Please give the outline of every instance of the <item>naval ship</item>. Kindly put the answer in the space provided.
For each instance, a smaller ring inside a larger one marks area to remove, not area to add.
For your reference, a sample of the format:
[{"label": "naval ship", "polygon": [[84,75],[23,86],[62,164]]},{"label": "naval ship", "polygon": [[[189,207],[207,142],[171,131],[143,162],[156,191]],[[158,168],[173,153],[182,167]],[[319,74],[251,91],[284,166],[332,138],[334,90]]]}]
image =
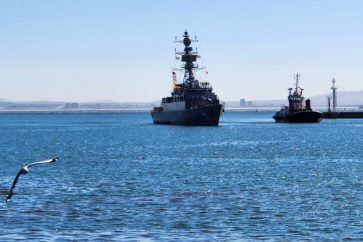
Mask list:
[{"label": "naval ship", "polygon": [[177,61],[181,59],[182,65],[181,69],[175,69],[175,71],[181,71],[184,75],[182,83],[177,83],[175,72],[173,70],[173,90],[170,96],[162,98],[160,106],[154,107],[151,113],[154,124],[192,125],[218,126],[220,118],[224,111],[224,104],[219,99],[208,82],[202,82],[196,79],[193,72],[202,69],[195,63],[200,56],[199,56],[197,51],[193,51],[191,44],[193,42],[198,42],[196,38],[192,40],[186,30],[181,41],[175,40],[174,42],[184,44],[184,51],[179,52],[175,51]]},{"label": "naval ship", "polygon": [[289,88],[289,93],[288,97],[289,105],[288,107],[285,106],[273,116],[276,122],[300,123],[317,123],[321,121],[323,117],[323,113],[316,111],[311,110],[311,103],[310,99],[305,100],[305,105],[303,105],[304,99],[302,93],[304,89],[300,88],[299,81],[300,75],[296,73],[295,78],[296,82],[295,86],[295,90],[293,92],[293,88]]}]

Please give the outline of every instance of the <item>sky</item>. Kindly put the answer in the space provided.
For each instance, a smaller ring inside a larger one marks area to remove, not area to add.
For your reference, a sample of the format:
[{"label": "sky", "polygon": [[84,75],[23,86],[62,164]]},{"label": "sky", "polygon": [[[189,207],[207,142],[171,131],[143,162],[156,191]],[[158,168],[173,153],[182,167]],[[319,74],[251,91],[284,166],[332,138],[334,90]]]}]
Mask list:
[{"label": "sky", "polygon": [[[41,100],[85,102],[90,101],[116,101],[121,102],[156,101],[170,94],[172,87],[172,67],[180,68],[180,62],[175,60],[174,49],[182,50],[183,45],[173,43],[175,36],[181,37],[185,29],[200,41],[192,45],[197,47],[200,55],[199,65],[207,67],[208,75],[203,70],[196,74],[200,80],[210,82],[220,99],[228,101],[244,98],[248,100],[287,98],[287,88],[294,84],[293,75],[297,72],[301,74],[301,84],[307,97],[330,92],[331,79],[335,77],[339,91],[363,91],[363,1],[359,0],[230,0],[226,1],[214,0],[177,1],[173,0],[98,0],[64,0],[60,1],[44,0],[0,0],[0,98],[19,101],[37,101]],[[178,74],[178,81],[183,77]]]}]

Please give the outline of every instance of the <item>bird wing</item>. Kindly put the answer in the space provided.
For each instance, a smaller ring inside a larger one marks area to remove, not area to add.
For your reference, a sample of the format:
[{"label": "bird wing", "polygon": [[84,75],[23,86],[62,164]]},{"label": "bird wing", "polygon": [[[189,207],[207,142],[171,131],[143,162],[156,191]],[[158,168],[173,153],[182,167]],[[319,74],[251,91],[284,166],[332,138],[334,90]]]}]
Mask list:
[{"label": "bird wing", "polygon": [[11,199],[14,190],[16,185],[19,178],[22,173],[22,169],[25,169],[23,168],[21,169],[20,169],[14,180],[11,188],[9,192],[8,193],[7,198],[6,196],[6,201],[10,199]]},{"label": "bird wing", "polygon": [[58,160],[58,158],[52,158],[54,159],[50,159],[36,162],[30,164],[25,167],[27,168],[31,167],[35,165],[42,164],[50,163],[54,162]]},{"label": "bird wing", "polygon": [[[45,160],[32,163],[20,169],[20,170],[14,180],[11,188],[7,196],[6,201],[7,202],[12,197],[13,193],[14,190],[18,180],[21,174],[27,174],[28,168],[35,165],[42,164],[50,163],[54,162],[58,160],[58,158],[52,158],[54,159]],[[26,172],[24,173],[24,169]]]}]

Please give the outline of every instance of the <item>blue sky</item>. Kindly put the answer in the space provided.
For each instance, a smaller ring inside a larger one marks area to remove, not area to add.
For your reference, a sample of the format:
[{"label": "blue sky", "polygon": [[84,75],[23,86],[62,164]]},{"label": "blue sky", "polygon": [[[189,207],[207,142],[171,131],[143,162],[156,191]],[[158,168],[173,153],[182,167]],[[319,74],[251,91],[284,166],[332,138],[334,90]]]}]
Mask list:
[{"label": "blue sky", "polygon": [[293,73],[298,72],[302,74],[301,84],[305,91],[306,97],[329,92],[332,76],[337,79],[338,91],[363,90],[363,1],[358,0],[336,1],[297,0],[211,1],[204,0],[192,1],[143,1],[139,0],[119,1],[64,0],[60,1],[18,0],[0,1],[0,98],[29,101],[36,100],[86,101],[99,100],[130,101],[152,101],[168,95],[172,89],[171,67],[180,65],[174,59],[174,49],[183,47],[172,43],[175,36],[181,36],[186,28],[192,36],[197,35],[199,40],[197,46],[201,56],[200,65],[207,65],[208,77],[199,72],[199,79],[210,81],[215,91],[223,100],[254,99],[275,99],[286,98],[287,88],[293,85]]}]

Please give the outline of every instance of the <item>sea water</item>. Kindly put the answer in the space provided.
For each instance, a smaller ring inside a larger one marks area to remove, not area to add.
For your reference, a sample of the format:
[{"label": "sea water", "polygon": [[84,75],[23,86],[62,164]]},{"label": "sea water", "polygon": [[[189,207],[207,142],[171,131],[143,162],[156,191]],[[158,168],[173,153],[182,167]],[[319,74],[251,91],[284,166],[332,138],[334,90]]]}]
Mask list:
[{"label": "sea water", "polygon": [[271,113],[255,112],[225,112],[219,127],[191,127],[153,124],[149,112],[127,112],[110,114],[90,114],[0,115],[0,192],[3,200],[15,176],[21,167],[34,161],[57,157],[61,159],[56,163],[32,167],[28,174],[21,176],[11,202],[0,201],[0,240],[24,239],[40,241],[86,240],[165,241],[255,240],[259,239],[274,240],[325,240],[330,239],[363,240],[363,119],[348,119],[324,120],[319,124],[275,124]]}]

